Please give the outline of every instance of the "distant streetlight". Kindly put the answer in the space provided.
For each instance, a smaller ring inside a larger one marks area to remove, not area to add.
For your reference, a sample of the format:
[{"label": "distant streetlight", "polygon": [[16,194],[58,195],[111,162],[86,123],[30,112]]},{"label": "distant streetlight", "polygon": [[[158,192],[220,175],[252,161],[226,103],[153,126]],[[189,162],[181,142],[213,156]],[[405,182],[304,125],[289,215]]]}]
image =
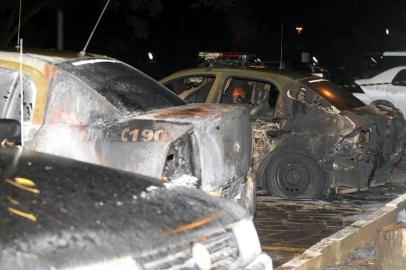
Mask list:
[{"label": "distant streetlight", "polygon": [[151,53],[153,52],[148,52],[148,59],[152,61],[154,58],[153,54]]},{"label": "distant streetlight", "polygon": [[385,33],[386,35],[390,35],[390,31],[387,27],[387,29],[385,29]]},{"label": "distant streetlight", "polygon": [[303,32],[303,28],[304,27],[298,26],[295,28],[298,34],[301,34],[302,30]]}]

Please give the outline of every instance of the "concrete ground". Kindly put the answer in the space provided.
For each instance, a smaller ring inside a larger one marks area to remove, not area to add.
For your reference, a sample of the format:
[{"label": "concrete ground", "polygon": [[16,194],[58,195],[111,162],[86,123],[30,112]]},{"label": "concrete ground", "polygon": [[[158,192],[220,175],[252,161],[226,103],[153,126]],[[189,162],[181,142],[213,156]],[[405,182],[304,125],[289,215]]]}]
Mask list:
[{"label": "concrete ground", "polygon": [[385,203],[406,192],[406,160],[404,159],[395,169],[391,176],[390,181],[386,186],[370,188],[366,191],[343,195],[339,196],[331,202],[321,201],[296,201],[259,195],[257,205],[257,213],[255,218],[255,222],[263,250],[270,254],[274,262],[274,268],[296,256],[300,255],[308,248],[322,239],[344,228],[361,217],[374,211],[383,206]]}]

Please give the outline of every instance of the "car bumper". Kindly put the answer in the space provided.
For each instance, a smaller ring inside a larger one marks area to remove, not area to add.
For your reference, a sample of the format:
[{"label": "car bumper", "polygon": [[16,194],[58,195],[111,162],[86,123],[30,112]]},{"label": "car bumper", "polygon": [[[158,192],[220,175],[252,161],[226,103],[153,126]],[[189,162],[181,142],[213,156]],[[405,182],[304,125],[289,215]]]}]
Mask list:
[{"label": "car bumper", "polygon": [[381,153],[379,144],[380,139],[374,124],[370,126],[364,126],[355,130],[343,139],[334,147],[335,151],[329,155],[329,159],[324,159],[330,161],[323,165],[331,175],[330,184],[331,182],[332,187],[345,187],[361,189],[366,189],[368,186],[369,180],[376,166],[376,157]]},{"label": "car bumper", "polygon": [[381,165],[375,167],[377,167],[374,171],[373,175],[374,175],[370,183],[370,186],[376,186],[384,184],[387,182],[389,176],[393,170],[394,166],[401,161],[402,157],[402,153],[395,153],[385,158]]},{"label": "car bumper", "polygon": [[250,264],[240,269],[251,270],[272,270],[273,268],[272,260],[270,256],[264,253],[262,253],[253,260]]},{"label": "car bumper", "polygon": [[345,156],[343,157],[339,156],[335,158],[333,165],[333,176],[335,180],[335,185],[338,186],[354,187],[363,189],[368,187],[368,182],[372,173],[374,168],[373,159],[373,155],[364,154],[364,155]]},{"label": "car bumper", "polygon": [[221,187],[220,196],[227,199],[232,200],[244,208],[252,215],[253,215],[255,211],[256,189],[256,175],[250,170],[245,174],[247,175],[234,179],[230,180],[227,184]]}]

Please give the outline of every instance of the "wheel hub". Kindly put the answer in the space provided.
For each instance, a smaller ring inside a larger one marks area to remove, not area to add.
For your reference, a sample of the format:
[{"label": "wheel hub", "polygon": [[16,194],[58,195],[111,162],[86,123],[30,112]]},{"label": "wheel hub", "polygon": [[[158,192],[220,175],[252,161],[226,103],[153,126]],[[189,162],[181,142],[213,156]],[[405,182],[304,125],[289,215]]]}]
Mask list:
[{"label": "wheel hub", "polygon": [[293,162],[288,162],[283,164],[278,168],[277,173],[277,178],[278,184],[283,191],[288,195],[293,195],[297,196],[305,192],[309,185],[310,181],[310,173],[305,165],[297,161]]}]

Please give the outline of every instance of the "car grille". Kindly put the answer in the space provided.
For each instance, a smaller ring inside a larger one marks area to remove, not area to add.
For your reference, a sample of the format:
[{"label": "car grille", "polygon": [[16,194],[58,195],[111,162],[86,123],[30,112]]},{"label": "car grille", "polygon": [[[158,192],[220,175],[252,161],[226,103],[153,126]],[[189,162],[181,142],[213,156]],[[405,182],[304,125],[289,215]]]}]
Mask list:
[{"label": "car grille", "polygon": [[[191,269],[197,269],[192,258],[192,244],[195,242],[192,242],[181,245],[175,245],[155,250],[136,258],[136,260],[142,264],[145,270],[160,269],[170,270]],[[212,269],[229,269],[231,264],[237,260],[238,256],[238,248],[231,232],[222,231],[203,237],[196,241],[205,246],[210,253]]]}]

